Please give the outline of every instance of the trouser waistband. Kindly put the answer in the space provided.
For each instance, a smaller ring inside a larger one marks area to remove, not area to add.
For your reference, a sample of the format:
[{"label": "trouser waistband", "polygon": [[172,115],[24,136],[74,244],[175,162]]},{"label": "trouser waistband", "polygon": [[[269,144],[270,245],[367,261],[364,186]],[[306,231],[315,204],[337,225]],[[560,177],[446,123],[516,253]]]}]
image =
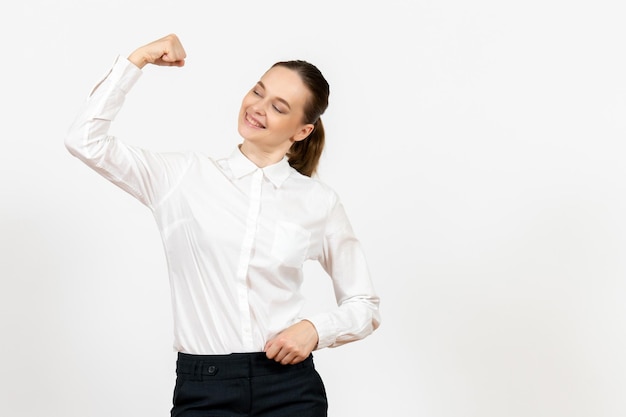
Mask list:
[{"label": "trouser waistband", "polygon": [[243,353],[237,353],[222,355],[197,355],[182,353],[179,352],[177,362],[177,374],[185,375],[194,379],[202,380],[207,379],[219,379],[248,378],[274,374],[286,373],[298,369],[310,367],[314,367],[312,355],[300,363],[293,365],[283,365],[273,360],[267,358],[265,352]]}]

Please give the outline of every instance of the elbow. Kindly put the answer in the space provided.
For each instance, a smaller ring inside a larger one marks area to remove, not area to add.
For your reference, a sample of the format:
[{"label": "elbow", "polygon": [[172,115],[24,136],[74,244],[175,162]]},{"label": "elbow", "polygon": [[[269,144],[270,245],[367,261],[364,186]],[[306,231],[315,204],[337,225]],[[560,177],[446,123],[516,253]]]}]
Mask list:
[{"label": "elbow", "polygon": [[68,141],[67,137],[64,143],[66,150],[72,155],[76,157],[80,156],[79,155],[78,149],[73,142],[69,140]]},{"label": "elbow", "polygon": [[84,119],[80,117],[69,128],[65,137],[64,143],[67,150],[74,156],[85,161],[92,160],[98,157],[103,151],[109,137],[107,134],[110,123],[110,120],[104,119]]},{"label": "elbow", "polygon": [[373,314],[372,317],[372,332],[376,330],[380,327],[381,321],[380,311],[377,309],[376,309]]},{"label": "elbow", "polygon": [[372,326],[371,330],[372,332],[379,328],[381,323],[380,304],[380,298],[377,296],[370,296],[366,302],[368,306],[371,313],[371,326]]},{"label": "elbow", "polygon": [[64,142],[65,147],[69,152],[72,155],[84,161],[92,160],[99,151],[99,145],[106,136],[103,135],[98,132],[94,133],[93,125],[80,123],[76,123],[70,127],[65,137]]},{"label": "elbow", "polygon": [[371,323],[370,333],[372,333],[380,327],[381,321],[381,316],[379,307],[379,303],[380,303],[378,298],[374,298],[376,299],[370,301],[370,305],[371,319],[370,323]]}]

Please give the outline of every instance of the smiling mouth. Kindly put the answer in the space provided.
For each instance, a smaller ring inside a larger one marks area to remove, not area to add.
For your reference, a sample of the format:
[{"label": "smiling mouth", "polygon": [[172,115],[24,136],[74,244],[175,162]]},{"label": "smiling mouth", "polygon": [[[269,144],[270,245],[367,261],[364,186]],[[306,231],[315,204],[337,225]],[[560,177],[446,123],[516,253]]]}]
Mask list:
[{"label": "smiling mouth", "polygon": [[255,119],[249,116],[249,115],[246,111],[245,118],[246,122],[254,127],[264,129],[265,127],[264,125],[259,122]]}]

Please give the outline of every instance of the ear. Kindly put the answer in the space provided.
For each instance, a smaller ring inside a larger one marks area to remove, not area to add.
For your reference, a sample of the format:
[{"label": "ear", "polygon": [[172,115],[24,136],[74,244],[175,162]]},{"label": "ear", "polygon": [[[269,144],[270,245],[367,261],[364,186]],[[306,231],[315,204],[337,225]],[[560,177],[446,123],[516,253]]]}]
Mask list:
[{"label": "ear", "polygon": [[305,124],[299,129],[291,139],[292,142],[297,142],[305,139],[310,135],[314,128],[314,124]]}]

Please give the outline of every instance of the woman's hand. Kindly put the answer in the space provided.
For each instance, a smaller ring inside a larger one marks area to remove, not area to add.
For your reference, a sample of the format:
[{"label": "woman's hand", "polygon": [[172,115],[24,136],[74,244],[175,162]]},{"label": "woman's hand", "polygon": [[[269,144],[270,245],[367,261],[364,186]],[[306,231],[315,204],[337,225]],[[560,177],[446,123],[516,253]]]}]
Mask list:
[{"label": "woman's hand", "polygon": [[174,34],[170,34],[162,38],[147,44],[137,49],[129,55],[128,60],[141,69],[148,64],[152,64],[162,66],[175,66],[182,67],[185,63],[186,53],[178,37]]},{"label": "woman's hand", "polygon": [[298,363],[308,358],[317,345],[319,338],[314,325],[310,321],[304,320],[289,327],[267,342],[264,349],[268,358],[285,365]]}]

